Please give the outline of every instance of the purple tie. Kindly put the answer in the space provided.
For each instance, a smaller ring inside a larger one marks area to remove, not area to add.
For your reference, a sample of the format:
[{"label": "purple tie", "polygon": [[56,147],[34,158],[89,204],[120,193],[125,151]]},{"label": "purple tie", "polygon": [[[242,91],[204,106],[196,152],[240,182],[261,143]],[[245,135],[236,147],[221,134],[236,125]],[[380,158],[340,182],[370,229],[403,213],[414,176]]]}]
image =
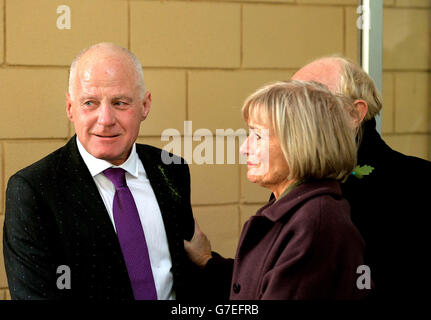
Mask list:
[{"label": "purple tie", "polygon": [[113,203],[113,215],[119,241],[125,261],[134,294],[135,300],[157,300],[157,295],[149,257],[148,250],[143,229],[140,220],[135,202],[131,192],[126,183],[125,172],[122,168],[111,168],[104,170],[105,176],[115,185],[115,193]]}]

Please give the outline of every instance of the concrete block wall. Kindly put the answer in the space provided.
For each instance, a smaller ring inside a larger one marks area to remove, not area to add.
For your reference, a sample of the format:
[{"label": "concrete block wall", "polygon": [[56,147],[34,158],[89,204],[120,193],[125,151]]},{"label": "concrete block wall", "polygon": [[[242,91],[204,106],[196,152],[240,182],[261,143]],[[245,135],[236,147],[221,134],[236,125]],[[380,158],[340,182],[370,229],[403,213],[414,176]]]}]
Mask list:
[{"label": "concrete block wall", "polygon": [[[0,0],[0,226],[4,220],[4,196],[9,176],[64,144],[75,133],[65,114],[68,66],[76,54],[89,45],[103,41],[110,41],[131,49],[142,61],[147,89],[152,92],[153,103],[149,118],[143,122],[138,141],[162,147],[169,143],[160,139],[162,132],[169,128],[177,129],[185,141],[184,121],[192,121],[193,131],[204,128],[214,135],[216,129],[236,129],[247,128],[240,115],[240,108],[247,95],[267,82],[288,79],[300,67],[309,61],[323,55],[341,53],[357,61],[359,34],[356,25],[358,0],[199,0],[195,1],[121,0]],[[431,0],[384,0],[384,25],[383,134],[387,142],[399,151],[430,159],[430,33]],[[189,161],[192,181],[192,202],[195,216],[212,241],[213,248],[226,256],[233,256],[243,223],[268,199],[270,192],[248,182],[244,166],[237,164],[199,164]],[[57,29],[57,21],[61,14],[56,9],[65,4],[71,9],[71,29]],[[3,263],[3,255],[0,250],[0,299],[10,299]],[[218,140],[211,136],[201,138],[211,139],[214,149]],[[193,148],[200,144],[200,140],[192,141]]]},{"label": "concrete block wall", "polygon": [[427,0],[408,1],[404,0],[385,1],[383,16],[383,91],[384,105],[382,130],[385,141],[394,148],[404,153],[415,155],[430,160],[430,100],[431,37],[431,1]]}]

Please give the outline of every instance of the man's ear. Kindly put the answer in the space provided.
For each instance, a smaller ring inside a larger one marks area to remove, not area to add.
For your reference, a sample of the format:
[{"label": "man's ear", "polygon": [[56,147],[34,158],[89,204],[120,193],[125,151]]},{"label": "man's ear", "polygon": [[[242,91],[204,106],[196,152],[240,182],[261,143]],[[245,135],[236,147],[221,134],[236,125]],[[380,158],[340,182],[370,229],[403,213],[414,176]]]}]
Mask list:
[{"label": "man's ear", "polygon": [[145,120],[149,113],[150,112],[151,104],[152,99],[151,94],[148,90],[145,94],[142,104],[143,104],[142,107],[141,119],[142,121]]},{"label": "man's ear", "polygon": [[363,121],[368,111],[368,105],[366,101],[361,99],[358,99],[354,101],[354,106],[356,109],[357,110],[359,119],[355,120],[355,126],[358,127]]},{"label": "man's ear", "polygon": [[73,122],[72,107],[72,100],[69,93],[67,91],[66,96],[66,112],[67,116],[71,122]]}]

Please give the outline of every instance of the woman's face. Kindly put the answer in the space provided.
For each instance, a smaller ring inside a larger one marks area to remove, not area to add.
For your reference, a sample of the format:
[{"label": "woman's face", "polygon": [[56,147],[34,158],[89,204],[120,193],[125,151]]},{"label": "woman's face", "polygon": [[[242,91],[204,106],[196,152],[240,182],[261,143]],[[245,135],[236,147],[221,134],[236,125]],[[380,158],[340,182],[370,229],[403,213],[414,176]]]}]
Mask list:
[{"label": "woman's face", "polygon": [[274,134],[274,130],[269,119],[257,119],[249,118],[248,127],[249,125],[249,135],[240,148],[240,152],[247,156],[247,163],[248,169],[247,176],[250,182],[256,183],[273,191],[276,196],[282,193],[287,186],[292,182],[287,179],[289,173],[289,169],[280,146],[279,140]]}]

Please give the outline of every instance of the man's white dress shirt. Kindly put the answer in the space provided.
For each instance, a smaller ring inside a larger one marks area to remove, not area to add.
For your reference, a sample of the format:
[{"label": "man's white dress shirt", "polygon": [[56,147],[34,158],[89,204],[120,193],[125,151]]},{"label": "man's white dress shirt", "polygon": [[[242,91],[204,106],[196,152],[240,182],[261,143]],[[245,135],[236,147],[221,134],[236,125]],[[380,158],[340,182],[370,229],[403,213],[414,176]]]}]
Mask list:
[{"label": "man's white dress shirt", "polygon": [[104,160],[96,158],[86,151],[78,138],[76,140],[79,151],[95,182],[115,229],[115,225],[113,215],[113,201],[115,190],[113,183],[103,174],[104,170],[111,167],[119,167],[125,170],[126,182],[134,198],[146,239],[158,300],[171,300],[175,299],[175,293],[173,289],[173,276],[171,271],[172,263],[170,254],[164,225],[159,206],[153,190],[142,163],[136,151],[135,143],[127,160],[119,166],[116,166]]}]

